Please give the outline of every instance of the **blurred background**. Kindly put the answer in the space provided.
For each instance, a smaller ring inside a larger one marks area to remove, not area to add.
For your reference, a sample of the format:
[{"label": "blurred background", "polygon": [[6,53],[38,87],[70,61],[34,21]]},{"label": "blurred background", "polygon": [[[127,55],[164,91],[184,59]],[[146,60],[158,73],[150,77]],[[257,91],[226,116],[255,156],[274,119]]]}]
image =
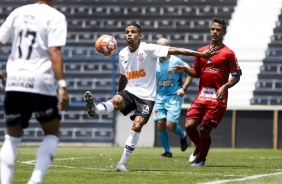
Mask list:
[{"label": "blurred background", "polygon": [[[221,124],[213,133],[213,142],[211,147],[256,148],[271,148],[275,149],[282,148],[282,127],[281,123],[282,113],[282,11],[282,0],[141,0],[54,0],[54,7],[60,11],[66,16],[68,23],[67,45],[63,49],[64,67],[71,103],[71,109],[67,112],[62,112],[61,145],[102,145],[123,146],[128,135],[132,124],[128,117],[124,117],[118,111],[107,115],[99,115],[94,118],[89,118],[84,107],[83,98],[85,91],[90,90],[94,96],[96,103],[109,100],[116,92],[119,73],[117,53],[126,46],[124,35],[124,29],[127,23],[134,21],[141,25],[143,34],[143,41],[155,43],[158,38],[164,37],[170,40],[171,46],[181,47],[195,50],[210,43],[210,29],[213,17],[224,18],[228,25],[227,33],[224,43],[235,52],[243,74],[239,83],[229,91],[228,109]],[[118,44],[118,49],[112,57],[101,57],[95,50],[94,43],[97,38],[105,33],[114,36]],[[144,128],[138,145],[150,147],[161,146],[155,131],[155,123],[151,119]],[[0,0],[0,25],[4,22],[9,13],[18,6],[36,2],[33,0]],[[30,127],[25,130],[23,141],[27,144],[39,143],[43,135],[41,130],[34,117],[30,123]],[[186,110],[194,99],[198,89],[198,79],[194,79],[185,96],[180,121],[181,126],[184,127]],[[3,141],[5,130],[5,120],[3,106],[4,92],[0,91],[0,141]],[[10,44],[6,44],[0,52],[0,64],[1,70],[5,71],[7,58],[11,50]],[[179,147],[179,141],[175,135],[170,134],[170,145]],[[180,57],[192,66],[194,57]]]}]

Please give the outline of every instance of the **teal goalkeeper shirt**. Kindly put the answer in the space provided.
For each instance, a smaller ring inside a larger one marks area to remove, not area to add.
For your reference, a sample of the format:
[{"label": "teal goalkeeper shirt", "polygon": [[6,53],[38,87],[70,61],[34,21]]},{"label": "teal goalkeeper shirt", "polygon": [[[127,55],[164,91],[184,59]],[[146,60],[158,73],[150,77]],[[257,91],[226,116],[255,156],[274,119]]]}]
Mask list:
[{"label": "teal goalkeeper shirt", "polygon": [[177,91],[182,87],[183,84],[182,79],[183,74],[187,78],[187,74],[183,72],[184,73],[174,73],[173,68],[171,67],[178,65],[187,65],[187,63],[186,63],[178,57],[171,55],[166,61],[162,62],[161,63],[158,57],[157,62],[156,70],[157,84],[157,95],[167,96],[168,95],[176,95]]}]

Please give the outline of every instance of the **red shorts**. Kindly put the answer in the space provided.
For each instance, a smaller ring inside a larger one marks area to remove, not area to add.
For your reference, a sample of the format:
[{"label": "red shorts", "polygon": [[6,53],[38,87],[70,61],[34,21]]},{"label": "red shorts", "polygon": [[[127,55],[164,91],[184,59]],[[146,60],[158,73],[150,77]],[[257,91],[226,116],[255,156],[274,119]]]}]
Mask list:
[{"label": "red shorts", "polygon": [[193,119],[199,119],[201,123],[207,126],[212,128],[216,128],[222,119],[225,112],[226,108],[221,106],[222,105],[211,105],[195,103],[192,103],[190,108],[187,111],[186,116],[186,120]]}]

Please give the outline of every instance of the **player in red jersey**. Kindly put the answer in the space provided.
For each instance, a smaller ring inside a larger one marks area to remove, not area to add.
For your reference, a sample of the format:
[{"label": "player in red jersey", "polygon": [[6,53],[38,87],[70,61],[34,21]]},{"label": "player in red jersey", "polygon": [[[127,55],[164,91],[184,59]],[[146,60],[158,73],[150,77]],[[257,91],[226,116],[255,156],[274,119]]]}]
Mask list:
[{"label": "player in red jersey", "polygon": [[[185,129],[187,134],[196,147],[195,151],[191,155],[189,159],[193,166],[204,166],[211,142],[211,138],[210,134],[212,130],[216,128],[222,119],[227,106],[228,90],[239,82],[242,73],[239,66],[234,52],[223,43],[223,39],[226,34],[226,24],[224,20],[220,18],[214,18],[210,32],[211,34],[211,44],[203,47],[199,49],[199,52],[206,50],[212,46],[217,46],[220,54],[210,57],[208,60],[203,58],[196,57],[194,61],[194,65],[191,69],[184,66],[177,66],[173,67],[174,71],[178,73],[183,71],[187,73],[192,77],[196,77],[200,79],[199,86],[199,90],[195,100],[193,102],[187,111],[186,118]],[[198,124],[200,127],[200,134],[197,128]],[[228,78],[231,73],[231,79]]]}]

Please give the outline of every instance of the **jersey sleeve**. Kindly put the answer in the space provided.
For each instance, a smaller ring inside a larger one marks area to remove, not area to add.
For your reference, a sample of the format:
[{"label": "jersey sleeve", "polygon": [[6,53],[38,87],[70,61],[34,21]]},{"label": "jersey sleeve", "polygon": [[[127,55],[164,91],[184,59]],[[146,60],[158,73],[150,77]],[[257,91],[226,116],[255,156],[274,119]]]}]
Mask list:
[{"label": "jersey sleeve", "polygon": [[59,14],[60,16],[59,15],[56,19],[52,19],[48,27],[48,47],[59,46],[63,46],[66,44],[67,30],[67,25],[65,16],[61,14]]},{"label": "jersey sleeve", "polygon": [[122,65],[121,59],[121,55],[119,53],[119,64],[120,74],[125,75],[125,70]]},{"label": "jersey sleeve", "polygon": [[12,11],[0,28],[0,42],[3,44],[7,43],[11,37],[12,31],[12,27],[13,21],[16,15],[17,9],[13,11]]},{"label": "jersey sleeve", "polygon": [[199,75],[201,72],[201,64],[200,66],[201,62],[199,61],[201,61],[200,57],[195,57],[193,67],[192,67]]},{"label": "jersey sleeve", "polygon": [[239,65],[236,57],[234,52],[231,52],[229,55],[228,65],[230,72],[232,76],[238,77],[242,75],[242,72]]},{"label": "jersey sleeve", "polygon": [[166,57],[168,54],[169,46],[165,46],[154,44],[147,44],[145,48],[144,49],[148,51],[149,52],[150,52],[156,57]]}]

